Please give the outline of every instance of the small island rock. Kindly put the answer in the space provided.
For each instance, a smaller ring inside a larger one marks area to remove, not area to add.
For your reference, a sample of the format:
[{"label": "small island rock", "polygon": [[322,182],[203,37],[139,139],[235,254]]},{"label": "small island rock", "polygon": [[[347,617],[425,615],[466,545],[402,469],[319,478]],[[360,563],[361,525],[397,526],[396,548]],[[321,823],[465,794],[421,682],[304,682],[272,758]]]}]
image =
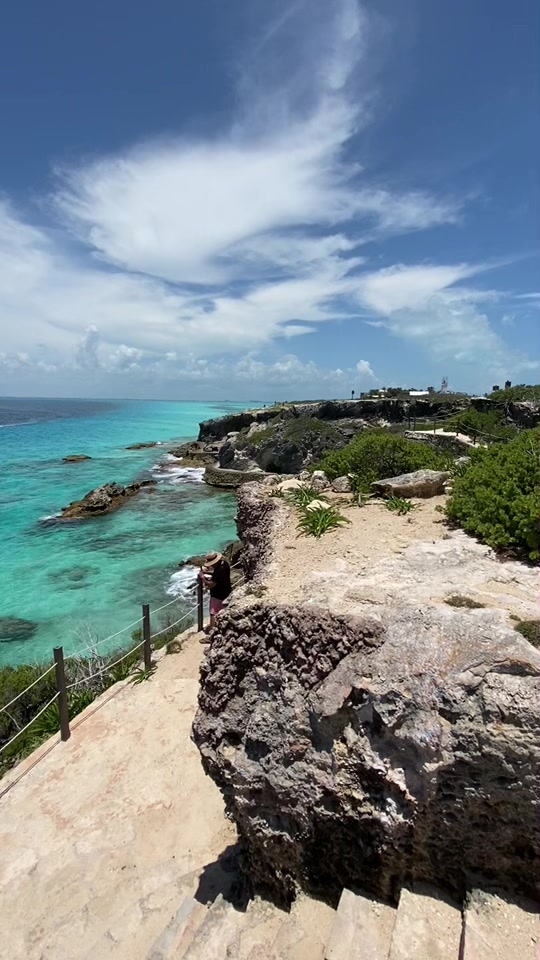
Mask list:
[{"label": "small island rock", "polygon": [[83,519],[100,515],[114,511],[126,502],[131,497],[138,493],[141,489],[155,486],[157,481],[147,480],[133,483],[125,487],[116,483],[105,484],[91,491],[81,501],[75,501],[63,508],[57,520]]}]

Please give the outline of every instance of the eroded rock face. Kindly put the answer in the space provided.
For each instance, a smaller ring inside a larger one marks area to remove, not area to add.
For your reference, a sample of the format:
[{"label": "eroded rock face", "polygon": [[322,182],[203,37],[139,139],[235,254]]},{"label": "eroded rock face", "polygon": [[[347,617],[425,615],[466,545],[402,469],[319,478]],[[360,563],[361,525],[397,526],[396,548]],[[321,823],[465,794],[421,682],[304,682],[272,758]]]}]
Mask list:
[{"label": "eroded rock face", "polygon": [[435,883],[462,897],[470,886],[486,884],[536,897],[540,896],[538,806],[540,799],[540,654],[509,627],[504,613],[496,610],[463,611],[427,604],[419,609],[405,604],[367,608],[366,616],[341,616],[308,606],[272,608],[247,597],[223,615],[202,669],[199,705],[193,732],[206,769],[220,787],[245,844],[248,869],[254,881],[271,887],[279,895],[292,898],[297,885],[337,897],[343,886],[358,886],[385,897],[394,897],[403,882],[417,879]]},{"label": "eroded rock face", "polygon": [[156,481],[139,481],[126,486],[115,483],[105,484],[91,491],[80,501],[75,501],[63,508],[58,520],[83,519],[104,514],[117,509],[121,506],[130,498],[144,488],[156,486]]}]

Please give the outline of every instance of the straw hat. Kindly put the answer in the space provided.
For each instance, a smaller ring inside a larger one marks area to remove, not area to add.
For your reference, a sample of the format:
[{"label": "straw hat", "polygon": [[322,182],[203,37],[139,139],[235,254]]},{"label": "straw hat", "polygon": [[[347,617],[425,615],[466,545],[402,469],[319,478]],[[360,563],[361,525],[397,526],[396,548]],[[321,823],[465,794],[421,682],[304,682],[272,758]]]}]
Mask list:
[{"label": "straw hat", "polygon": [[222,558],[222,554],[218,553],[214,551],[207,554],[205,558],[205,566],[215,566]]}]

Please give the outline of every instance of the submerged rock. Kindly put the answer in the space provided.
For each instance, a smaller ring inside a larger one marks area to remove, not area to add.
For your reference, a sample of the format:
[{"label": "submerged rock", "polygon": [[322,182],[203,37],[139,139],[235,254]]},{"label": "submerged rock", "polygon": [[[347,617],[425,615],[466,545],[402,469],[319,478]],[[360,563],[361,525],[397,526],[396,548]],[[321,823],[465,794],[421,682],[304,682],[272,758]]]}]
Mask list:
[{"label": "submerged rock", "polygon": [[158,442],[155,441],[151,442],[143,442],[135,443],[125,448],[128,450],[139,450],[148,448],[152,448],[158,445]]},{"label": "submerged rock", "polygon": [[63,458],[63,462],[70,463],[86,461],[91,459],[91,457],[83,454],[77,455],[69,455]]},{"label": "submerged rock", "polygon": [[0,617],[0,642],[12,642],[26,640],[33,636],[37,629],[37,623],[20,618],[12,617]]},{"label": "submerged rock", "polygon": [[63,508],[61,514],[56,518],[58,521],[74,519],[82,519],[105,514],[116,510],[142,489],[156,486],[156,481],[152,480],[138,482],[125,486],[113,482],[101,486],[89,492],[82,500],[73,502]]}]

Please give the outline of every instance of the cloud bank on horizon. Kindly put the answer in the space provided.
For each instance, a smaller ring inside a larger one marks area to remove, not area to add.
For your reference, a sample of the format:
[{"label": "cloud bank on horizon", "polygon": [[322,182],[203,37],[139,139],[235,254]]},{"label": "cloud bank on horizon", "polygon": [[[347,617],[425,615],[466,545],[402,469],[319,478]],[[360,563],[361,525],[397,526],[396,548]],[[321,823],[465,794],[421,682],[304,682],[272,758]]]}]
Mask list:
[{"label": "cloud bank on horizon", "polygon": [[478,233],[475,258],[455,256],[460,236],[475,230],[479,194],[458,181],[405,183],[398,169],[380,170],[369,146],[370,131],[385,124],[379,74],[394,24],[354,0],[300,0],[264,24],[245,49],[236,51],[235,106],[228,120],[196,137],[181,130],[55,169],[53,190],[24,202],[4,194],[0,200],[0,373],[7,392],[56,394],[77,390],[84,395],[197,396],[343,395],[389,381],[405,383],[412,378],[399,359],[414,357],[413,373],[422,386],[450,370],[456,387],[486,389],[498,379],[531,380],[540,369],[538,331],[540,296],[521,273],[516,286],[511,269],[530,258],[530,251],[511,248],[496,256]]}]

